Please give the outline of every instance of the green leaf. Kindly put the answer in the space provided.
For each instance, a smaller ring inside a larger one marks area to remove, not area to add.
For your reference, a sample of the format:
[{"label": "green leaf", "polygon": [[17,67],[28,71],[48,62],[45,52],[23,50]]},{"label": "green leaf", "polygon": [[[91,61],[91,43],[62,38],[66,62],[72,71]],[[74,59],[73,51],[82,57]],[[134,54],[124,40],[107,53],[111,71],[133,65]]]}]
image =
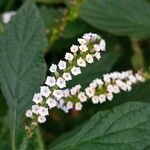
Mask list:
[{"label": "green leaf", "polygon": [[125,35],[132,36],[138,38],[143,38],[150,37],[150,5],[148,2],[140,0],[96,0],[90,1],[92,0],[87,0],[81,9],[80,17],[91,25],[97,28],[98,29],[110,32],[117,35]]},{"label": "green leaf", "polygon": [[46,67],[43,56],[46,48],[47,44],[46,38],[44,32],[44,26],[40,17],[37,9],[35,5],[29,0],[27,0],[17,13],[17,15],[13,17],[12,21],[7,25],[5,27],[4,32],[0,37],[0,82],[2,91],[7,101],[9,107],[10,121],[10,127],[12,138],[12,149],[15,149],[15,145],[16,141],[18,142],[21,138],[17,138],[18,132],[21,127],[19,126],[20,120],[21,115],[24,115],[24,111],[27,107],[31,105],[32,97],[34,93],[42,83],[45,77],[46,71]]},{"label": "green leaf", "polygon": [[71,137],[52,148],[54,150],[72,150],[85,150],[91,150],[91,149],[95,150],[99,149],[106,150],[144,150],[148,145],[149,147],[150,137],[150,104],[139,102],[131,102],[124,104],[113,108],[113,109],[105,111],[101,111],[97,113],[86,123],[84,127],[77,132]]},{"label": "green leaf", "polygon": [[70,83],[69,85],[73,86],[77,84],[81,84],[83,88],[87,87],[90,82],[96,78],[101,78],[104,73],[106,73],[111,70],[112,66],[116,63],[120,56],[121,52],[119,51],[109,51],[109,52],[102,54],[102,58],[98,61],[97,61],[92,64],[88,64],[88,66],[82,69],[82,74],[79,75],[75,77],[74,78]]}]

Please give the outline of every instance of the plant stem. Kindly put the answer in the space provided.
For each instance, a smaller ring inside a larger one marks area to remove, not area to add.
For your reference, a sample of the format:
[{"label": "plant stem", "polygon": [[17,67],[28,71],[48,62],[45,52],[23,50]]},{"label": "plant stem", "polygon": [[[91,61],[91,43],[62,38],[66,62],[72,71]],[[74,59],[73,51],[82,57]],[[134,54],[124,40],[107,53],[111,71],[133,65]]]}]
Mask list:
[{"label": "plant stem", "polygon": [[144,68],[144,60],[142,50],[137,40],[136,39],[132,39],[131,37],[131,43],[132,49],[134,54],[133,54],[132,58],[131,62],[132,60],[132,65],[135,70],[138,70]]},{"label": "plant stem", "polygon": [[[13,117],[13,121],[11,122],[12,124],[11,139],[11,145],[12,143],[11,147],[12,145],[12,150],[16,150],[16,118],[17,120],[16,115],[16,108],[15,111],[14,109],[12,113]],[[10,113],[10,115],[11,115],[11,114]]]},{"label": "plant stem", "polygon": [[36,132],[37,139],[39,147],[39,150],[44,150],[44,146],[43,141],[41,136],[40,129],[41,128],[37,127],[35,132]]}]

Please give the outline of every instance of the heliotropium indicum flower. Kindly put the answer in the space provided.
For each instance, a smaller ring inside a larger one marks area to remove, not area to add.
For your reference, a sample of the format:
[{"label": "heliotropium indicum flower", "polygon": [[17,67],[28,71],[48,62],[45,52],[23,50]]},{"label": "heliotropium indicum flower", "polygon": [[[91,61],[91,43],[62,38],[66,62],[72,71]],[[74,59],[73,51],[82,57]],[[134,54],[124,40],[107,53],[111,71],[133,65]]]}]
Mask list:
[{"label": "heliotropium indicum flower", "polygon": [[[49,115],[48,110],[53,108],[54,107],[60,108],[67,112],[72,108],[74,103],[70,101],[66,103],[63,99],[70,95],[68,91],[68,96],[67,93],[66,86],[66,82],[72,80],[74,75],[75,76],[81,74],[82,69],[80,68],[85,67],[89,64],[94,63],[94,60],[97,59],[99,60],[101,57],[101,52],[106,50],[105,43],[105,42],[99,35],[92,33],[87,33],[82,36],[82,38],[78,38],[78,45],[73,44],[70,49],[70,51],[65,54],[64,60],[60,60],[57,64],[52,64],[49,69],[50,73],[51,73],[50,76],[47,76],[46,80],[44,85],[40,87],[40,91],[39,93],[35,93],[33,97],[33,103],[34,103],[31,109],[27,110],[25,116],[31,119],[31,125],[26,127],[27,130],[37,125],[37,123],[44,123],[46,120],[46,116],[48,116]],[[87,100],[87,97],[84,92],[80,92],[78,96],[81,100],[75,104],[75,109],[80,111],[82,107],[81,102],[82,102]],[[77,86],[71,89],[73,95],[75,95],[80,90],[80,86]]]}]

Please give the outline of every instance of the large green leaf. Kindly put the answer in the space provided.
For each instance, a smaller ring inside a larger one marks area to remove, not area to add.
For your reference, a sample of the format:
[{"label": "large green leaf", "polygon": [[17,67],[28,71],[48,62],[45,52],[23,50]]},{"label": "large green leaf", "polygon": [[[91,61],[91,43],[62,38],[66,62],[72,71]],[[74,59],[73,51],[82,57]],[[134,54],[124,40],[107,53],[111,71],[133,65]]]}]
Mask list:
[{"label": "large green leaf", "polygon": [[42,83],[45,77],[46,71],[46,67],[43,56],[44,54],[44,48],[45,50],[47,45],[46,38],[44,32],[44,26],[40,17],[37,9],[35,5],[29,0],[27,0],[24,4],[20,9],[17,14],[8,25],[5,26],[4,33],[0,37],[0,82],[2,91],[7,101],[9,107],[10,121],[10,126],[12,134],[12,139],[14,144],[18,131],[18,127],[20,120],[19,120],[21,115],[27,107],[31,105],[32,97],[34,93]]},{"label": "large green leaf", "polygon": [[70,83],[71,86],[73,86],[77,84],[81,84],[83,88],[87,87],[90,82],[96,78],[101,78],[103,74],[109,72],[114,64],[115,64],[120,56],[121,52],[119,51],[110,51],[106,53],[104,52],[106,54],[102,54],[102,58],[98,61],[97,61],[92,64],[88,64],[88,66],[82,69],[82,74],[78,76],[74,77],[74,78]]},{"label": "large green leaf", "polygon": [[83,149],[90,150],[92,149],[95,150],[99,149],[104,150],[142,150],[146,149],[149,145],[150,139],[150,104],[148,104],[140,102],[131,102],[124,104],[113,108],[113,109],[105,111],[101,111],[95,114],[85,125],[85,126],[80,129],[72,136],[64,141],[60,143],[56,146],[51,149],[56,150],[64,150],[64,149],[68,150],[72,149],[73,150],[85,150]]},{"label": "large green leaf", "polygon": [[80,15],[82,19],[86,21],[90,24],[98,29],[100,29],[106,31],[111,32],[117,35],[126,35],[133,36],[139,38],[141,38],[150,37],[150,5],[148,2],[141,0],[91,0],[87,0],[86,2],[81,9],[81,11]]}]

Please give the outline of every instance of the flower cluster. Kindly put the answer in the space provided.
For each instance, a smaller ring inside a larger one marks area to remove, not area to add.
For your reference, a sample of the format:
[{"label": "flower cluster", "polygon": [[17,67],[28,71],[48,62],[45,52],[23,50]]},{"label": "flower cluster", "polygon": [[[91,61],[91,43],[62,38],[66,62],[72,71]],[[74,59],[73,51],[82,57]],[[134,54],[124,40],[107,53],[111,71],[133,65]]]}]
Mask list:
[{"label": "flower cluster", "polygon": [[137,83],[140,82],[144,82],[145,80],[144,75],[140,72],[139,72],[135,74],[130,70],[128,71],[124,71],[120,73],[121,72],[115,72],[108,74],[103,75],[103,79],[98,79],[93,80],[85,90],[86,91],[81,91],[81,85],[77,85],[74,87],[70,89],[65,89],[64,92],[65,93],[63,99],[60,100],[57,106],[57,108],[59,108],[65,111],[66,113],[70,111],[69,110],[73,108],[78,111],[82,109],[82,104],[83,102],[87,102],[87,100],[91,99],[93,104],[103,103],[107,100],[111,101],[113,98],[114,94],[116,94],[120,93],[121,90],[126,91],[131,91],[132,87],[132,85]]},{"label": "flower cluster", "polygon": [[101,79],[97,79],[93,80],[85,90],[86,95],[91,99],[94,104],[102,103],[106,101],[107,100],[111,101],[113,98],[114,94],[116,94],[120,93],[121,90],[126,91],[131,91],[132,87],[132,85],[137,83],[138,82],[144,82],[145,79],[142,73],[140,72],[139,72],[135,74],[130,70],[128,71],[124,71],[120,73],[121,72],[115,72],[108,74],[103,75],[103,80]]},{"label": "flower cluster", "polygon": [[[45,85],[44,85],[40,87],[40,91],[39,93],[35,93],[33,99],[34,105],[32,105],[32,108],[26,111],[26,117],[31,118],[33,126],[34,126],[38,123],[35,122],[44,123],[46,120],[46,116],[50,114],[49,113],[48,110],[52,108],[57,106],[57,107],[62,109],[66,112],[68,112],[68,110],[72,108],[72,104],[71,101],[67,101],[67,106],[63,106],[64,102],[64,99],[67,99],[67,95],[66,82],[72,80],[73,76],[77,76],[77,75],[81,74],[81,68],[86,66],[88,63],[90,64],[94,62],[94,59],[98,59],[98,61],[101,57],[100,51],[105,51],[105,42],[101,37],[96,34],[92,33],[87,33],[82,36],[82,38],[78,38],[79,45],[72,45],[70,49],[71,52],[67,52],[65,55],[65,60],[60,60],[56,66],[56,64],[52,64],[49,69],[51,74],[51,75],[46,77]],[[84,93],[79,93],[80,87],[81,86],[77,86],[71,89],[71,93],[72,97],[76,97],[74,95],[78,93],[78,96],[82,99],[86,97]],[[82,106],[80,102],[76,102],[76,110],[81,110]]]}]

